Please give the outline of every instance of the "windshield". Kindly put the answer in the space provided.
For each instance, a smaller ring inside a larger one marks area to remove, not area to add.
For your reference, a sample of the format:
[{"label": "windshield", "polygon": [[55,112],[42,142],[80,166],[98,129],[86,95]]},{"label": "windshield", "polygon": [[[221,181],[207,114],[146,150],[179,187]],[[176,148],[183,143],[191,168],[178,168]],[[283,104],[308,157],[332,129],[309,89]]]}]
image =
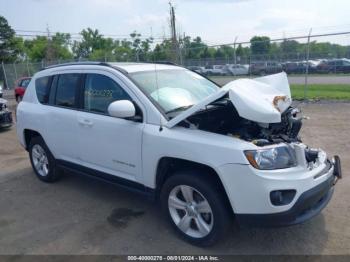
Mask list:
[{"label": "windshield", "polygon": [[172,69],[168,70],[147,71],[132,73],[130,75],[133,80],[137,83],[142,90],[146,93],[167,113],[174,111],[179,111],[184,110],[204,99],[218,90],[218,86],[205,78],[191,71],[183,69]]}]

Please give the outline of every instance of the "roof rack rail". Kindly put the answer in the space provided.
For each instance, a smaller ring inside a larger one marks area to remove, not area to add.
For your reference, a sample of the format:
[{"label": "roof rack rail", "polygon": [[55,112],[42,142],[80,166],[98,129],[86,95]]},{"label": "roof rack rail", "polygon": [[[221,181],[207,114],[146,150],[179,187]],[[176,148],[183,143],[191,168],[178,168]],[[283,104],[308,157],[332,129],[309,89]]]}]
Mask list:
[{"label": "roof rack rail", "polygon": [[111,65],[111,64],[106,62],[90,61],[84,61],[80,62],[71,62],[59,64],[48,66],[41,69],[40,71],[53,68],[68,66],[75,65],[97,65],[111,67],[119,71],[124,74],[127,74],[127,71],[115,65]]},{"label": "roof rack rail", "polygon": [[97,65],[106,66],[110,66],[109,64],[105,62],[91,61],[84,61],[80,62],[70,62],[58,64],[47,66],[41,69],[42,70],[54,68],[59,67],[65,66],[78,65]]},{"label": "roof rack rail", "polygon": [[159,64],[172,65],[181,66],[173,62],[169,61],[155,61],[153,62],[146,62],[149,63],[154,63]]}]

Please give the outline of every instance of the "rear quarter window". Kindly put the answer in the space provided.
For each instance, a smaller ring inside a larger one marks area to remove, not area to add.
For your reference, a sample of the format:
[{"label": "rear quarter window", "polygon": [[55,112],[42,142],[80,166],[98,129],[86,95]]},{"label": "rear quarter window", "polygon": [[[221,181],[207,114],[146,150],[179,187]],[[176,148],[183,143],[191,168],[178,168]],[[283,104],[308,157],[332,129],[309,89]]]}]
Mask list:
[{"label": "rear quarter window", "polygon": [[48,103],[49,95],[49,83],[50,77],[48,76],[46,77],[37,78],[35,81],[35,87],[38,100],[40,103],[44,104]]}]

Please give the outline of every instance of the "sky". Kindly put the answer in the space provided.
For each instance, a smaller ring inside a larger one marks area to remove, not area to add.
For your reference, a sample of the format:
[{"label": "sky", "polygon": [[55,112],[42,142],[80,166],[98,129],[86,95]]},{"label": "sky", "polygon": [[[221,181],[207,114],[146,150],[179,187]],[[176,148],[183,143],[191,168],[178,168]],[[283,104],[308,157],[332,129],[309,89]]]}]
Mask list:
[{"label": "sky", "polygon": [[[199,35],[209,45],[232,43],[237,36],[237,42],[248,41],[253,35],[265,35],[275,38],[289,37],[308,34],[310,27],[313,34],[324,33],[350,31],[350,0],[295,0],[291,1],[275,0],[172,0],[176,13],[177,29],[179,33],[194,37]],[[0,0],[0,15],[4,16],[15,30],[36,31],[46,31],[47,26],[52,32],[57,31],[71,33],[78,33],[83,29],[89,27],[97,29],[103,34],[121,38],[126,37],[135,30],[141,33],[143,37],[153,36],[157,42],[164,37],[169,37],[169,0],[32,0]],[[322,41],[329,41],[344,44],[350,44],[350,34],[343,36],[325,37],[315,40]],[[18,34],[27,34],[23,31],[17,31]]]}]

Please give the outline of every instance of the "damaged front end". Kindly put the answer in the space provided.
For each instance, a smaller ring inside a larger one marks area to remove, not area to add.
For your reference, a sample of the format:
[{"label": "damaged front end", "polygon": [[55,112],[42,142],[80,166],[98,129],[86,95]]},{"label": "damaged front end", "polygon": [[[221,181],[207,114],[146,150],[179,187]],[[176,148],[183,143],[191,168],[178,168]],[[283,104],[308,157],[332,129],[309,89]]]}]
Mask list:
[{"label": "damaged front end", "polygon": [[9,110],[7,106],[7,100],[0,98],[0,128],[7,128],[12,126],[12,114]]},{"label": "damaged front end", "polygon": [[[193,106],[171,119],[166,125],[169,128],[178,125],[189,128],[201,130],[233,137],[250,142],[257,146],[262,151],[269,147],[273,147],[277,148],[280,144],[291,148],[296,158],[294,162],[300,164],[307,169],[312,169],[318,166],[320,161],[323,163],[328,160],[323,158],[322,150],[311,149],[302,143],[299,133],[301,129],[303,117],[300,110],[292,106],[292,100],[287,75],[283,73],[252,79],[241,79],[233,81],[224,86],[216,93],[208,97],[203,101]],[[282,168],[277,164],[265,169],[274,169]],[[278,152],[267,151],[267,154],[271,154],[278,155]],[[285,167],[294,166],[290,163],[286,163]],[[261,157],[260,154],[254,157]],[[282,161],[277,161],[281,165]],[[255,164],[250,161],[253,166]]]},{"label": "damaged front end", "polygon": [[278,74],[254,79],[241,79],[233,81],[224,86],[216,93],[210,96],[204,101],[193,106],[175,117],[168,122],[167,127],[171,127],[178,124],[182,126],[235,137],[251,142],[258,146],[262,146],[284,142],[293,142],[300,141],[298,135],[302,125],[302,118],[300,110],[291,106],[291,96],[287,77],[285,73]]}]

